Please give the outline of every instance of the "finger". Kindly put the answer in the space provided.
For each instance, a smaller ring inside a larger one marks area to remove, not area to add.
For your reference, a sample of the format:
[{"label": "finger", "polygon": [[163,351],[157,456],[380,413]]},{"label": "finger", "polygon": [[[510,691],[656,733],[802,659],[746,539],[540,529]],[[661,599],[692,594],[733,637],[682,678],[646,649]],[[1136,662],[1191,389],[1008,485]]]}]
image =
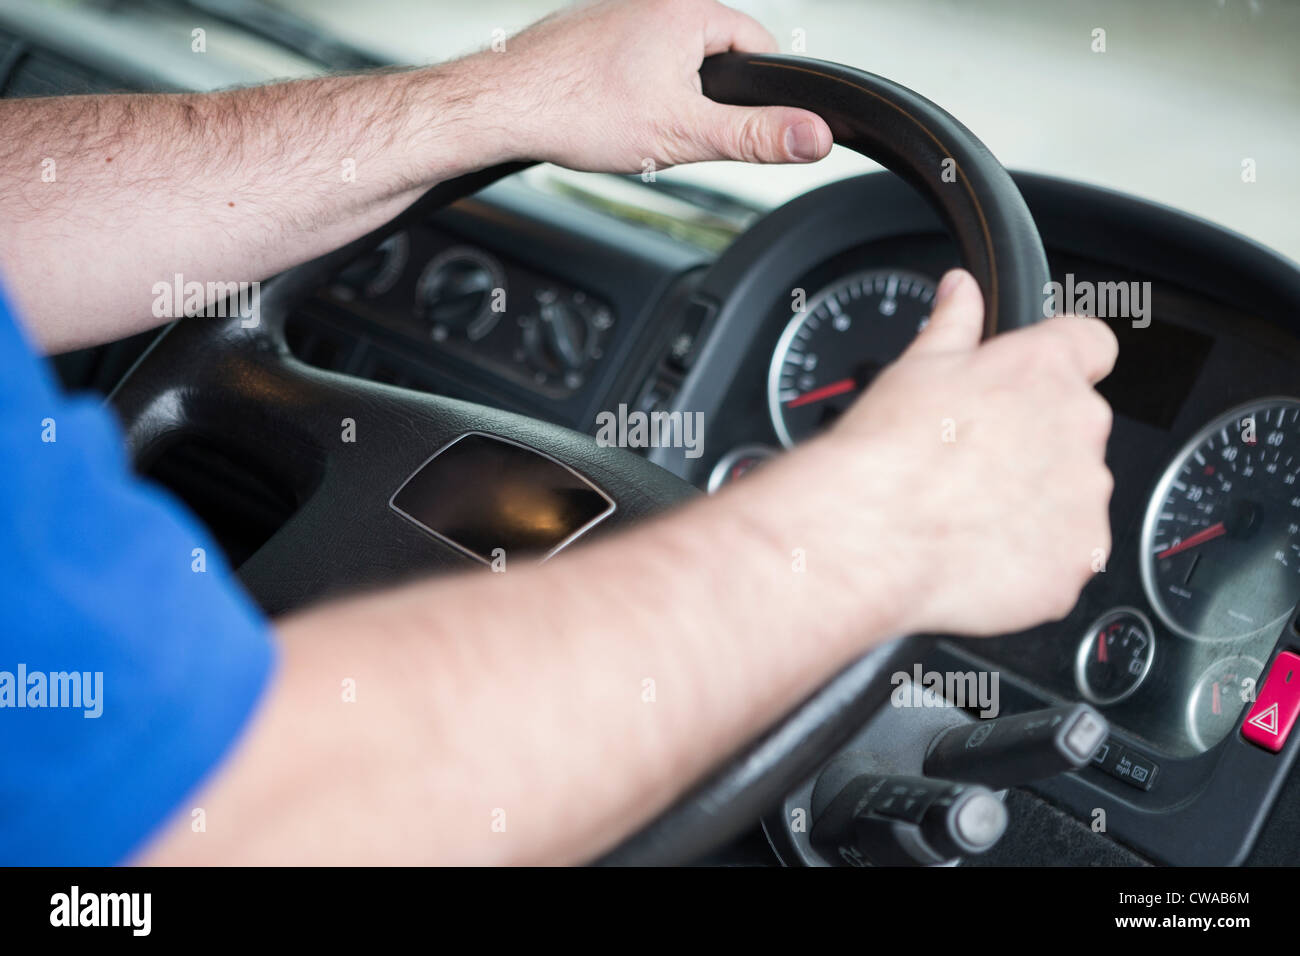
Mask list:
[{"label": "finger", "polygon": [[806,163],[820,159],[828,153],[832,144],[832,135],[825,121],[810,111],[784,107],[744,107],[728,106],[705,100],[694,128],[700,132],[700,159],[731,159],[754,163]]},{"label": "finger", "polygon": [[1096,318],[1072,316],[1059,316],[1045,320],[1033,329],[1040,334],[1059,336],[1061,344],[1057,347],[1063,348],[1074,358],[1080,369],[1090,383],[1095,384],[1105,378],[1113,369],[1118,356],[1118,341],[1113,331],[1102,321]]},{"label": "finger", "polygon": [[982,293],[974,277],[964,269],[954,269],[945,274],[939,284],[929,321],[909,347],[907,353],[921,354],[972,350],[979,344],[984,329],[984,305]]},{"label": "finger", "polygon": [[705,26],[705,56],[730,50],[752,53],[773,53],[778,51],[777,41],[758,21],[739,11],[718,3],[711,6]]}]

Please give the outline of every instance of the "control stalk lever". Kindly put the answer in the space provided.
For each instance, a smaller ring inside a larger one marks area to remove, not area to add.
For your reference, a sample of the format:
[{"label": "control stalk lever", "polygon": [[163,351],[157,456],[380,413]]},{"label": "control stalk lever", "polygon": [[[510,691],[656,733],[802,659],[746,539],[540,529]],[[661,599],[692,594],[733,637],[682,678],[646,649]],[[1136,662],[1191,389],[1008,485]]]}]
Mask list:
[{"label": "control stalk lever", "polygon": [[810,836],[811,842],[827,861],[843,865],[933,865],[946,863],[963,856],[981,853],[995,845],[1007,826],[1007,811],[999,798],[985,787],[906,775],[864,774],[852,778],[833,798],[816,819]]},{"label": "control stalk lever", "polygon": [[1108,734],[1108,724],[1103,716],[1088,704],[1077,703],[954,726],[941,731],[930,743],[923,765],[924,775],[984,785],[997,791],[1086,766]]}]

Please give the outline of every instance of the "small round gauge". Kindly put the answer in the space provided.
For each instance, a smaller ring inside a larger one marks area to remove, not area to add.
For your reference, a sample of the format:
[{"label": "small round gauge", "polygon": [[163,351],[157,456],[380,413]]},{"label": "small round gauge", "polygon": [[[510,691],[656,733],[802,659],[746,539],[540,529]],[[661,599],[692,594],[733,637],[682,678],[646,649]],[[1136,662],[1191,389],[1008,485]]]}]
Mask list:
[{"label": "small round gauge", "polygon": [[1117,703],[1135,692],[1148,674],[1154,658],[1155,643],[1151,624],[1147,617],[1134,608],[1120,607],[1111,610],[1096,621],[1085,634],[1076,657],[1076,682],[1085,699],[1100,705]]},{"label": "small round gauge", "polygon": [[1278,626],[1300,599],[1300,399],[1275,398],[1260,400],[1228,412],[1198,432],[1174,458],[1157,485],[1147,509],[1141,540],[1141,575],[1147,595],[1158,616],[1174,631],[1188,638],[1218,640],[1247,637]]},{"label": "small round gauge", "polygon": [[1243,708],[1255,698],[1255,684],[1263,670],[1263,663],[1252,657],[1239,655],[1224,658],[1215,662],[1198,678],[1188,699],[1187,714],[1187,731],[1192,744],[1202,752],[1213,746],[1234,728]]},{"label": "small round gauge", "polygon": [[711,472],[707,485],[708,492],[712,494],[725,485],[740,478],[759,465],[775,456],[776,452],[767,446],[759,445],[747,445],[733,449],[720,458]]},{"label": "small round gauge", "polygon": [[496,260],[473,247],[459,246],[444,251],[427,264],[419,278],[416,290],[416,309],[431,326],[431,334],[435,341],[445,340],[453,331],[461,333],[472,342],[480,339],[494,328],[503,313],[494,304],[494,296],[505,293],[505,272]]},{"label": "small round gauge", "polygon": [[936,289],[932,280],[915,273],[898,270],[873,270],[848,275],[819,291],[791,318],[779,340],[769,369],[768,398],[773,425],[782,444],[788,448],[832,423],[884,366],[896,359],[928,320]]}]

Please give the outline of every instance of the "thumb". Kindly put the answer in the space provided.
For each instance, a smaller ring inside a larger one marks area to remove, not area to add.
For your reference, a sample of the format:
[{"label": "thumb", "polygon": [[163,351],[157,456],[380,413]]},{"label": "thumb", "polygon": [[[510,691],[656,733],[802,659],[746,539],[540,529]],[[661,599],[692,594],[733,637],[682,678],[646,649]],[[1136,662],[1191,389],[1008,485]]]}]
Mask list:
[{"label": "thumb", "polygon": [[731,159],[754,163],[806,163],[821,159],[829,152],[834,139],[824,119],[809,111],[783,107],[736,107],[705,101],[704,114],[700,119],[701,145],[705,153],[699,159]]},{"label": "thumb", "polygon": [[930,319],[908,349],[908,353],[922,354],[971,350],[979,344],[984,326],[984,303],[979,285],[970,273],[961,269],[954,269],[945,274],[938,287]]}]

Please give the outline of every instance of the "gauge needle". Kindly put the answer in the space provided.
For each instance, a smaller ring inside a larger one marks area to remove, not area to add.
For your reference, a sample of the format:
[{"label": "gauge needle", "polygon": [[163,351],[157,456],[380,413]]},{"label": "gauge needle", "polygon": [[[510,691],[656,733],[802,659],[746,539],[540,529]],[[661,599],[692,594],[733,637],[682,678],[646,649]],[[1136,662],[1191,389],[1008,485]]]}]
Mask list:
[{"label": "gauge needle", "polygon": [[1164,559],[1221,536],[1227,532],[1223,521],[1217,523],[1183,540],[1177,544],[1155,555],[1156,559]]},{"label": "gauge needle", "polygon": [[787,408],[795,408],[827,399],[855,390],[857,386],[856,379],[848,377],[807,392],[785,403]]}]

